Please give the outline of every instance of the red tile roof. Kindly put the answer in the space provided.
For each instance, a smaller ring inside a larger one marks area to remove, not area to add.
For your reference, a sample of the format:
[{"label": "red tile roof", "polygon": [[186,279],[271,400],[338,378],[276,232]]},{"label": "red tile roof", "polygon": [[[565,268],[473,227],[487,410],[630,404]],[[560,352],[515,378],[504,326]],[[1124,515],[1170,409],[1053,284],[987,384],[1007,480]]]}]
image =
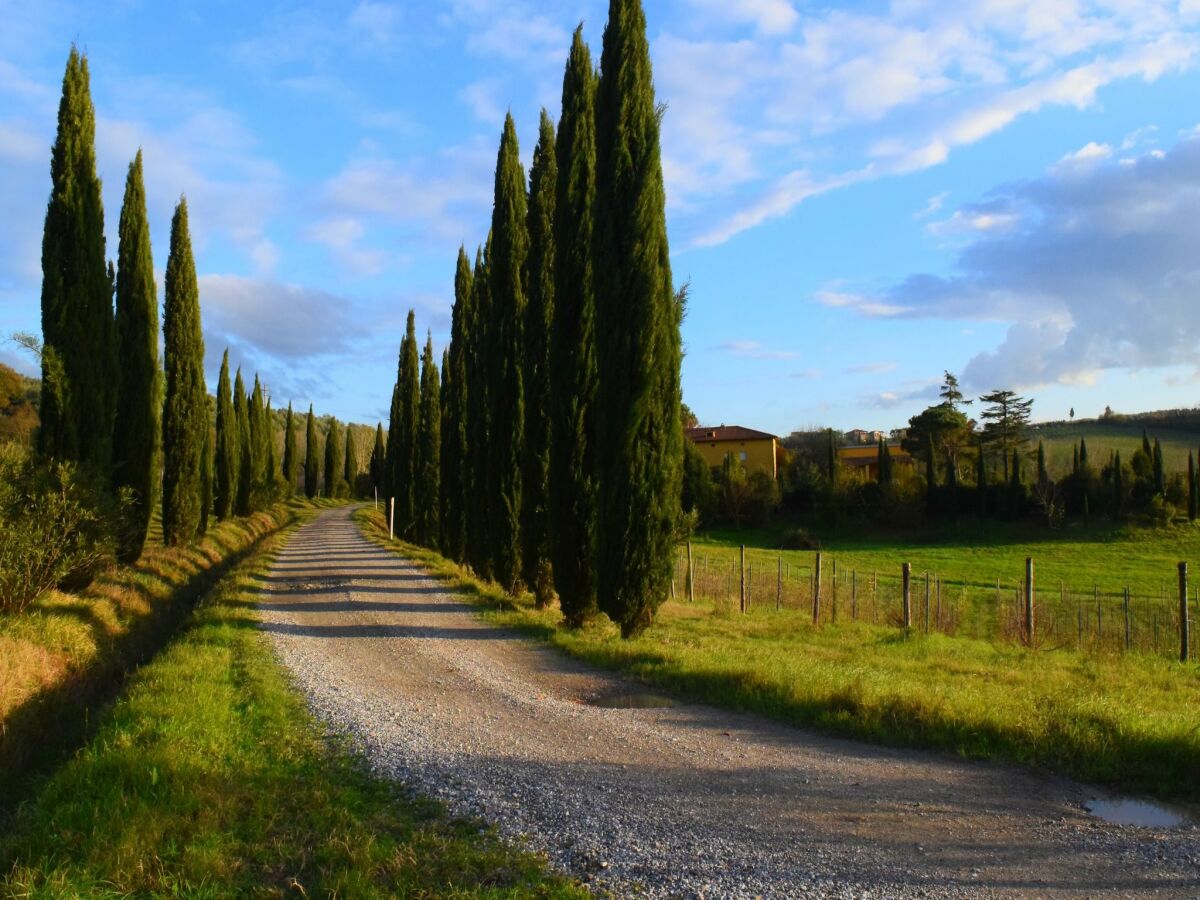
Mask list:
[{"label": "red tile roof", "polygon": [[740,426],[722,426],[705,426],[685,429],[686,436],[695,442],[710,441],[736,441],[777,439],[776,435]]}]

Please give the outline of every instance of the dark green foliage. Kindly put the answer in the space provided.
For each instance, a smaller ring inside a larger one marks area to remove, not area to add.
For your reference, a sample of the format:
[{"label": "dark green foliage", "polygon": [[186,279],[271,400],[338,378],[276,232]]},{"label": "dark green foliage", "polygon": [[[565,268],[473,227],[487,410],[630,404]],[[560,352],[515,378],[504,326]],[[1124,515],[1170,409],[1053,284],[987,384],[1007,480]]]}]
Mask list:
[{"label": "dark green foliage", "polygon": [[456,264],[454,305],[452,310],[451,339],[446,363],[443,367],[443,404],[441,481],[444,498],[441,525],[444,554],[459,563],[467,560],[467,533],[469,517],[472,464],[468,441],[469,415],[468,390],[468,361],[472,354],[474,289],[471,265],[464,248],[460,247]]},{"label": "dark green foliage", "polygon": [[439,523],[437,549],[445,557],[457,561],[451,525],[454,520],[457,482],[451,473],[456,464],[451,451],[452,442],[448,433],[456,427],[451,407],[454,388],[452,381],[453,374],[450,361],[450,349],[448,345],[443,352],[441,371],[441,384],[439,396],[440,418],[439,483]]},{"label": "dark green foliage", "polygon": [[195,538],[200,519],[201,491],[201,458],[206,444],[209,425],[208,399],[203,370],[204,352],[197,281],[189,233],[186,200],[181,199],[174,213],[165,281],[164,326],[164,352],[166,372],[166,390],[163,415],[163,504],[162,517],[164,540],[169,546],[185,543]]},{"label": "dark green foliage", "polygon": [[1152,458],[1152,447],[1146,429],[1143,427],[1142,434],[1142,450],[1147,458]]},{"label": "dark green foliage", "polygon": [[207,534],[210,516],[213,509],[213,494],[214,444],[213,429],[206,424],[205,431],[205,441],[201,458],[200,484],[201,488],[200,517],[196,535],[203,536]]},{"label": "dark green foliage", "polygon": [[1189,521],[1195,521],[1200,510],[1200,485],[1198,481],[1194,454],[1189,450],[1188,469],[1188,515]]},{"label": "dark green foliage", "polygon": [[490,442],[484,445],[489,455],[486,497],[489,541],[494,579],[511,595],[520,590],[522,553],[520,527],[524,433],[523,330],[526,301],[524,278],[529,245],[526,223],[527,209],[525,179],[512,114],[506,116],[497,157],[492,225],[492,246],[489,264],[491,307],[484,334],[487,357]]},{"label": "dark green foliage", "polygon": [[289,497],[293,495],[297,488],[299,473],[299,460],[292,404],[289,402],[286,415],[284,440],[283,477],[285,484],[284,496]]},{"label": "dark green foliage", "polygon": [[348,424],[346,428],[344,459],[344,479],[349,495],[354,497],[359,475],[357,448],[352,426]]},{"label": "dark green foliage", "polygon": [[983,516],[987,511],[988,479],[985,447],[983,438],[980,434],[978,445],[978,450],[976,458],[976,488],[978,512]]},{"label": "dark green foliage", "polygon": [[249,405],[251,480],[251,511],[262,509],[267,505],[267,450],[271,427],[267,419],[260,379],[256,373]]},{"label": "dark green foliage", "polygon": [[1040,487],[1044,487],[1050,483],[1049,475],[1047,469],[1045,451],[1043,442],[1039,440],[1037,452],[1037,483]]},{"label": "dark green foliage", "polygon": [[[52,151],[51,172],[52,187],[46,214],[43,237],[41,310],[43,339],[40,451],[53,458],[81,462],[108,478],[111,464],[117,381],[113,280],[106,264],[101,184],[97,175],[94,145],[95,117],[91,99],[87,59],[72,47],[64,74],[56,140]],[[130,289],[144,279],[146,272],[140,268],[138,274],[131,271]],[[199,499],[189,506],[193,517]],[[175,505],[172,512],[183,512],[185,508]],[[198,463],[199,449],[190,455]],[[141,484],[145,475],[132,475]],[[137,400],[143,407],[151,398]],[[194,532],[194,521],[184,523]],[[133,363],[141,372],[140,360]],[[146,461],[139,456],[137,466]]]},{"label": "dark green foliage", "polygon": [[236,374],[233,397],[238,439],[238,465],[237,492],[235,498],[235,513],[240,516],[249,515],[252,510],[253,472],[253,441],[251,401],[246,392],[240,366]]},{"label": "dark green foliage", "polygon": [[1079,465],[1081,470],[1085,470],[1088,465],[1088,453],[1085,439],[1081,438],[1079,446]]},{"label": "dark green foliage", "polygon": [[596,612],[596,562],[597,496],[594,422],[597,384],[593,258],[595,182],[595,75],[581,25],[575,32],[563,82],[561,118],[556,139],[557,179],[554,226],[554,266],[555,290],[550,347],[552,394],[548,413],[551,420],[550,487],[551,555],[554,583],[567,626],[578,627]]},{"label": "dark green foliage", "polygon": [[936,489],[936,477],[935,458],[936,452],[933,442],[932,435],[927,435],[926,458],[926,486],[928,494],[931,498]]},{"label": "dark green foliage", "polygon": [[266,401],[264,437],[266,448],[266,460],[264,484],[266,504],[273,503],[279,494],[280,471],[275,441],[274,418],[270,399]]},{"label": "dark green foliage", "polygon": [[372,484],[378,495],[383,493],[383,475],[386,457],[386,448],[381,423],[377,423],[377,430],[375,436],[375,441],[370,462],[370,476]]},{"label": "dark green foliage", "polygon": [[599,379],[597,447],[600,506],[598,537],[598,604],[630,638],[647,628],[668,591],[674,529],[679,508],[683,439],[680,417],[681,299],[674,291],[671,275],[660,152],[659,111],[655,100],[645,20],[640,0],[611,0],[603,44],[602,71],[596,98],[597,166],[595,261]]},{"label": "dark green foliage", "polygon": [[1078,475],[1079,471],[1079,449],[1078,445],[1073,445],[1073,450],[1072,475]]},{"label": "dark green foliage", "polygon": [[548,491],[551,421],[548,414],[553,394],[550,367],[550,338],[552,331],[554,300],[554,226],[557,178],[554,126],[544,108],[541,113],[539,139],[535,148],[530,173],[530,193],[527,217],[529,251],[526,263],[526,282],[527,299],[524,329],[524,458],[522,478],[522,519],[521,523],[523,578],[533,591],[539,608],[547,607],[553,598],[553,581],[550,561]]},{"label": "dark green foliage", "polygon": [[1166,484],[1162,451],[1159,440],[1156,438],[1153,445],[1152,464],[1152,473],[1154,493],[1158,495],[1165,495],[1166,491]]},{"label": "dark green foliage", "polygon": [[389,416],[389,426],[382,469],[381,493],[383,497],[385,510],[396,497],[396,476],[399,469],[400,435],[402,414],[400,403],[400,373],[404,344],[403,338],[397,368],[397,380],[393,387]]},{"label": "dark green foliage", "polygon": [[708,524],[716,512],[716,486],[711,468],[694,442],[685,439],[684,446],[683,481],[681,493],[681,507],[686,512],[696,512],[700,524]]},{"label": "dark green foliage", "polygon": [[422,353],[418,434],[418,451],[415,484],[415,534],[417,542],[431,549],[437,549],[440,531],[439,504],[440,500],[441,408],[439,371],[434,360],[431,335],[427,334],[427,341]]},{"label": "dark green foliage", "polygon": [[237,479],[240,467],[240,439],[229,374],[229,354],[227,348],[223,355],[218,384],[216,408],[215,475],[214,493],[215,511],[218,518],[224,520],[233,515],[237,491]]},{"label": "dark green foliage", "polygon": [[325,438],[324,473],[324,495],[329,498],[344,496],[345,492],[343,477],[345,463],[343,457],[343,444],[338,421],[331,418]]},{"label": "dark green foliage", "polygon": [[984,422],[983,436],[986,444],[1001,456],[1004,466],[1005,481],[1010,480],[1009,455],[1024,445],[1025,433],[1030,417],[1033,400],[1023,398],[1008,390],[996,390],[980,397],[981,402],[989,404],[980,414]]},{"label": "dark green foliage", "polygon": [[833,430],[831,427],[827,432],[826,461],[826,474],[831,484],[836,484],[837,478],[838,461],[836,444]]},{"label": "dark green foliage", "polygon": [[877,477],[878,483],[882,485],[891,484],[893,475],[890,447],[886,439],[880,437],[879,441],[877,459],[878,457]]},{"label": "dark green foliage", "polygon": [[119,244],[116,292],[117,392],[113,439],[113,481],[115,489],[129,488],[131,497],[120,532],[118,558],[127,564],[136,560],[142,553],[157,495],[161,438],[161,405],[158,342],[158,308],[142,171],[142,156],[140,150],[129,168],[119,224]]},{"label": "dark green foliage", "polygon": [[[415,314],[409,309],[405,336],[401,344],[394,407],[399,417],[393,421],[395,444],[390,494],[396,498],[395,511],[395,531],[399,535],[411,538],[415,525],[415,498],[420,400],[419,354],[415,334]],[[393,431],[389,431],[389,442],[393,437]]]},{"label": "dark green foliage", "polygon": [[316,423],[311,403],[306,422],[306,443],[305,466],[304,470],[305,478],[304,488],[306,497],[313,498],[317,496],[318,490],[319,470]]},{"label": "dark green foliage", "polygon": [[465,490],[467,530],[467,559],[476,576],[490,579],[492,572],[487,505],[488,452],[490,429],[489,393],[493,390],[487,368],[487,350],[484,339],[492,308],[489,270],[490,236],[486,247],[477,251],[472,283],[472,298],[468,340],[464,349],[466,357],[468,418],[467,437],[470,463],[468,483]]},{"label": "dark green foliage", "polygon": [[1119,450],[1115,455],[1112,474],[1112,506],[1114,519],[1119,520],[1123,518],[1125,502],[1125,484],[1124,473]]}]

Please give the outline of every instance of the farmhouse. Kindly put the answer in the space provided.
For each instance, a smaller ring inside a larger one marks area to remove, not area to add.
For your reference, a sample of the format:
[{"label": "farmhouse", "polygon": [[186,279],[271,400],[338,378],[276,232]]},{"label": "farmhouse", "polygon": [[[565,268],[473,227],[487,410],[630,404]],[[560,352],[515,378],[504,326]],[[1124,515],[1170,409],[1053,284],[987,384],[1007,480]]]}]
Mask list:
[{"label": "farmhouse", "polygon": [[701,454],[711,467],[720,467],[729,455],[741,462],[747,472],[764,471],[777,479],[778,471],[778,457],[781,449],[776,435],[740,426],[715,426],[705,426],[685,429],[686,436],[695,443]]},{"label": "farmhouse", "polygon": [[[877,443],[872,445],[861,445],[841,446],[837,451],[839,462],[844,468],[862,471],[869,480],[877,479],[879,468],[879,448]],[[912,455],[896,447],[889,445],[890,458],[893,466],[902,466],[911,467],[915,464]]]}]

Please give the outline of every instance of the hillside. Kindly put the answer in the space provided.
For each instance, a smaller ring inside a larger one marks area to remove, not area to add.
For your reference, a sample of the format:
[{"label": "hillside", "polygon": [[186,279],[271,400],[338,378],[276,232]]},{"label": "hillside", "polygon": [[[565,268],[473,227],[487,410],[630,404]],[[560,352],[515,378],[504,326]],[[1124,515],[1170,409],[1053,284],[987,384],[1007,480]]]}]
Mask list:
[{"label": "hillside", "polygon": [[1186,471],[1188,452],[1200,446],[1200,409],[1173,409],[1125,415],[1117,414],[1096,419],[1043,422],[1030,427],[1031,441],[1044,440],[1047,453],[1047,462],[1052,474],[1059,475],[1069,470],[1072,463],[1073,447],[1082,439],[1086,440],[1090,459],[1095,463],[1105,463],[1111,453],[1119,451],[1126,460],[1141,446],[1143,431],[1153,440],[1157,438],[1162,446],[1166,471]]}]

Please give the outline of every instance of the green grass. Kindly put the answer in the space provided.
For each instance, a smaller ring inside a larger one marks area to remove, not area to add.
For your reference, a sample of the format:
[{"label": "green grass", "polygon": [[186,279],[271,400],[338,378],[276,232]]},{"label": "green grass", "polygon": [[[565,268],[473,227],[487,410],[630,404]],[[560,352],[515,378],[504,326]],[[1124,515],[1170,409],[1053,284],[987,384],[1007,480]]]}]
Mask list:
[{"label": "green grass", "polygon": [[[1106,464],[1111,452],[1119,451],[1126,464],[1137,449],[1141,448],[1143,423],[1137,422],[1116,422],[1090,420],[1074,423],[1049,423],[1031,428],[1031,447],[1035,448],[1039,438],[1045,442],[1048,469],[1057,478],[1072,471],[1073,446],[1078,446],[1080,438],[1086,440],[1090,462],[1094,467]],[[1200,431],[1147,424],[1145,428],[1152,443],[1157,437],[1162,447],[1165,471],[1169,472],[1186,472],[1188,451],[1195,452],[1200,444]]]},{"label": "green grass", "polygon": [[[489,621],[524,632],[589,663],[625,672],[647,684],[719,705],[752,711],[833,734],[892,745],[931,748],[970,758],[1012,761],[1118,788],[1189,802],[1200,801],[1200,668],[1152,656],[1047,652],[935,634],[905,639],[895,628],[855,622],[813,628],[806,611],[762,609],[747,617],[734,612],[729,604],[667,602],[652,627],[636,640],[622,641],[606,618],[576,633],[560,628],[557,609],[536,611],[528,597],[515,601],[428,551],[397,544],[448,582],[452,589],[481,604]],[[382,518],[367,510],[356,513],[365,532],[383,543]]]},{"label": "green grass", "polygon": [[[26,897],[231,896],[294,897],[583,897],[586,892],[550,873],[541,859],[516,849],[476,823],[449,819],[439,805],[405,797],[392,784],[370,777],[345,751],[327,743],[244,608],[270,559],[261,552],[225,578],[195,615],[187,631],[133,677],[86,747],[49,779],[0,831],[0,895]],[[274,536],[262,548],[278,547],[282,536]]]}]

